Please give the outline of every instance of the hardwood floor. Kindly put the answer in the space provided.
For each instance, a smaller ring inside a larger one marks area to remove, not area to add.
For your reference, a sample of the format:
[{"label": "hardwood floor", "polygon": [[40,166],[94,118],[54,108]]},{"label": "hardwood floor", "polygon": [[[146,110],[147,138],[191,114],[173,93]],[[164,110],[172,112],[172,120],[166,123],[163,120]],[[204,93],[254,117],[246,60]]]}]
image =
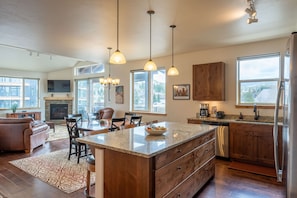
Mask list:
[{"label": "hardwood floor", "polygon": [[[48,198],[56,197],[63,198],[71,197],[74,198],[84,198],[83,189],[70,194],[65,193],[55,188],[24,172],[10,164],[9,161],[26,157],[39,155],[66,148],[68,148],[68,139],[64,140],[60,140],[49,142],[42,146],[34,150],[33,154],[27,154],[20,152],[0,153],[0,198],[4,197],[13,198],[41,198],[39,197]],[[215,178],[210,181],[194,198],[285,198],[284,186],[277,184],[268,177],[260,176],[240,171],[236,171],[228,168],[230,161],[216,160],[216,173]]]}]

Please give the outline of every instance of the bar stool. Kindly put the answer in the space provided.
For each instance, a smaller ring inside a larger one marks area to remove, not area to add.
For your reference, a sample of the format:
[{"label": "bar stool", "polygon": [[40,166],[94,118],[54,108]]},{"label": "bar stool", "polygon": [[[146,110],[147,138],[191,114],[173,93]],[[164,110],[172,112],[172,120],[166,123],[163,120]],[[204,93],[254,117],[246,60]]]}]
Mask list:
[{"label": "bar stool", "polygon": [[89,155],[86,160],[87,162],[87,169],[86,186],[86,190],[85,188],[84,192],[87,198],[95,198],[91,196],[90,196],[91,180],[91,172],[95,172],[95,159],[93,155]]},{"label": "bar stool", "polygon": [[[95,172],[96,171],[95,168],[95,147],[90,145],[88,145],[91,151],[92,155],[88,155],[86,160],[87,164],[87,170],[86,185],[86,189],[84,190],[84,194],[85,194],[87,198],[95,198],[91,196],[90,197],[91,180],[91,172]],[[84,136],[93,135],[104,133],[106,133],[110,130],[107,128],[105,129],[94,131],[86,131],[84,132]]]}]

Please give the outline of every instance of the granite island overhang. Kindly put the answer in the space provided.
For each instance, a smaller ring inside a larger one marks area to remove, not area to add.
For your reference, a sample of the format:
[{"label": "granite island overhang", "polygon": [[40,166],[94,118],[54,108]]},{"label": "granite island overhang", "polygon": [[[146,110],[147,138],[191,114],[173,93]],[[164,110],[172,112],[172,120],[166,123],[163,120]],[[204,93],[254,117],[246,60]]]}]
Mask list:
[{"label": "granite island overhang", "polygon": [[167,131],[163,135],[157,136],[148,135],[145,130],[145,126],[136,127],[131,129],[126,129],[114,132],[83,137],[78,139],[78,141],[96,147],[95,157],[96,161],[96,197],[169,197],[175,194],[185,197],[193,196],[206,182],[214,176],[215,142],[215,132],[216,126],[190,124],[171,122],[161,122],[154,125],[159,126],[166,127]]}]

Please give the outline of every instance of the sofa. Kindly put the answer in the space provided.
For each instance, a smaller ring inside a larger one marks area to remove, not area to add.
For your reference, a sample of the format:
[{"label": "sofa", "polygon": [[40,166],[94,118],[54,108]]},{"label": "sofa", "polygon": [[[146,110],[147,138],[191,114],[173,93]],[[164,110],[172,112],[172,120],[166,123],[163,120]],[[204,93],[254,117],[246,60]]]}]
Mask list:
[{"label": "sofa", "polygon": [[31,118],[0,118],[0,151],[24,151],[27,153],[32,152],[34,148],[44,144],[47,139],[48,139],[49,135],[49,126],[45,122],[39,121],[35,121]]}]

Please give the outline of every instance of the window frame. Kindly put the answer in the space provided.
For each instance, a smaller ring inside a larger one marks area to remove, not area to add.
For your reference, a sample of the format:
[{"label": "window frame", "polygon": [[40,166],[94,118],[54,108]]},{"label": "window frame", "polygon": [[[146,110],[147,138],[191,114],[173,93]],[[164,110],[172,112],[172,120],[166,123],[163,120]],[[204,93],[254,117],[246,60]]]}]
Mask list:
[{"label": "window frame", "polygon": [[[167,111],[166,106],[167,93],[166,88],[166,69],[162,67],[154,71],[146,71],[142,69],[136,70],[131,70],[130,73],[130,85],[131,83],[130,90],[130,111],[135,112],[152,114],[165,115]],[[148,75],[148,82],[146,82],[147,84],[148,91],[147,95],[148,99],[147,110],[138,110],[134,109],[134,95],[135,97],[134,90],[134,73],[136,73],[137,72],[146,72]],[[164,89],[165,87],[164,94],[164,101],[165,99],[164,108],[164,112],[159,112],[153,111],[153,90],[152,92],[153,86],[153,79],[152,81],[153,76],[153,72],[157,72],[155,71],[164,71],[165,82],[164,85],[165,83]]]},{"label": "window frame", "polygon": [[[276,90],[274,91],[278,92],[277,91],[282,74],[282,57],[281,53],[277,52],[279,53],[273,53],[257,55],[246,56],[242,57],[238,57],[236,61],[236,106],[238,107],[242,107],[246,106],[249,107],[254,105],[255,104],[262,106],[270,107],[274,107],[275,105],[275,103],[254,103],[256,102],[248,103],[243,103],[241,100],[241,84],[243,83],[256,82],[254,83],[263,82],[276,82]],[[278,77],[274,78],[261,78],[244,80],[240,80],[240,61],[247,60],[254,60],[264,58],[266,57],[278,57],[279,61],[278,68]]]},{"label": "window frame", "polygon": [[[40,108],[40,78],[21,77],[7,76],[0,76],[0,78],[7,78],[14,79],[18,79],[21,81],[20,90],[20,97],[19,95],[20,105],[19,103],[17,109],[35,109]],[[26,104],[26,85],[25,81],[28,80],[36,80],[37,82],[36,102],[36,106],[28,106],[30,107],[25,106]],[[7,96],[6,97],[18,97],[15,93],[14,94]],[[4,107],[0,108],[0,109],[7,110],[11,109],[11,107],[3,108]],[[1,83],[4,83],[0,81],[0,86],[2,86]],[[5,97],[1,95],[0,96],[1,97]],[[9,92],[12,93],[14,92]]]}]

